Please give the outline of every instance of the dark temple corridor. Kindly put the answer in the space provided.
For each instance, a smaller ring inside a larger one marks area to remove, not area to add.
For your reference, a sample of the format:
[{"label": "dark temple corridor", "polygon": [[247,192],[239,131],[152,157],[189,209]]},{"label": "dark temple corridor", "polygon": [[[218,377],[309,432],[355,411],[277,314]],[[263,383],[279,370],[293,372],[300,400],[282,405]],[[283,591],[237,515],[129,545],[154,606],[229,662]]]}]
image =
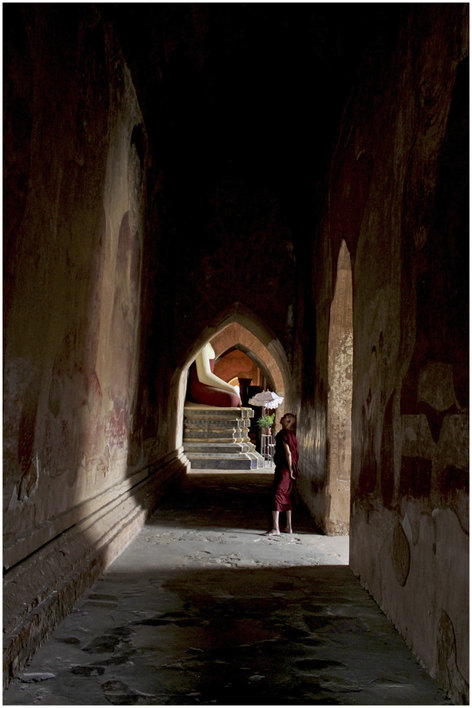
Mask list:
[{"label": "dark temple corridor", "polygon": [[259,473],[191,473],[182,488],[169,495],[138,536],[88,592],[37,655],[30,667],[5,691],[4,704],[103,704],[152,705],[169,704],[280,705],[320,704],[375,705],[442,705],[450,703],[408,650],[403,641],[348,569],[348,538],[318,534],[305,510],[296,508],[294,534],[273,538],[265,537],[271,472]]},{"label": "dark temple corridor", "polygon": [[[460,3],[5,3],[3,3],[3,684],[11,703],[188,703],[469,703],[469,4]],[[304,517],[294,512],[295,534],[265,538],[267,465],[274,450],[289,490],[279,505],[290,512],[294,475]]]}]

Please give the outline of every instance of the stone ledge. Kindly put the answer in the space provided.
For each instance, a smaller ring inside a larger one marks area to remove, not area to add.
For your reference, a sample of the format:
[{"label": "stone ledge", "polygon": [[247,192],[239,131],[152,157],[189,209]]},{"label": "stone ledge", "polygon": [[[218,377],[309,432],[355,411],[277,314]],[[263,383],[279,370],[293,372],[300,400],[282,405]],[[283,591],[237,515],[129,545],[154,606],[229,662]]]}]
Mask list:
[{"label": "stone ledge", "polygon": [[221,407],[200,407],[196,408],[190,407],[186,404],[184,408],[184,418],[199,419],[199,418],[204,419],[210,418],[219,419],[248,419],[254,417],[254,412],[252,408],[244,407],[233,407],[229,408]]},{"label": "stone ledge", "polygon": [[212,430],[211,432],[202,430],[192,430],[191,434],[185,431],[184,442],[185,446],[190,441],[198,442],[202,440],[211,440],[217,442],[237,442],[250,440],[247,434],[245,431],[238,430],[233,432],[226,430],[216,431],[218,430]]},{"label": "stone ledge", "polygon": [[171,483],[186,474],[188,470],[188,460],[176,450],[163,464],[156,463],[148,468],[148,476],[136,485],[96,511],[90,516],[63,533],[10,570],[5,576],[3,597],[4,601],[4,645],[3,670],[4,686],[8,685],[11,677],[19,673],[61,620],[70,612],[77,601],[139,531],[154,508],[157,500]]},{"label": "stone ledge", "polygon": [[209,452],[196,452],[186,451],[187,457],[191,463],[192,469],[226,469],[230,470],[235,469],[256,469],[264,466],[264,458],[257,452],[251,449],[251,451],[235,453]]},{"label": "stone ledge", "polygon": [[138,486],[150,473],[145,467],[122,481],[105,489],[93,498],[85,500],[76,506],[38,526],[27,529],[11,541],[4,543],[3,556],[3,564],[4,570],[8,570],[58,537],[62,533],[90,517],[98,510],[104,508],[116,498],[126,494],[130,489]]},{"label": "stone ledge", "polygon": [[211,457],[207,455],[202,456],[196,455],[187,455],[192,465],[192,470],[208,469],[225,470],[235,470],[233,469],[247,470],[258,469],[258,460],[249,455],[247,455],[243,454],[225,457],[222,455]]},{"label": "stone ledge", "polygon": [[184,434],[183,438],[184,450],[191,464],[192,469],[245,469],[250,470],[263,467],[264,461],[249,438],[249,420],[254,414],[252,408],[202,408],[190,409],[191,417],[187,416],[189,411],[186,407],[184,419]]},{"label": "stone ledge", "polygon": [[233,454],[241,452],[244,453],[253,452],[255,449],[255,444],[248,442],[233,443],[209,442],[201,441],[203,442],[186,442],[185,450],[187,457],[189,453],[207,453],[217,452]]},{"label": "stone ledge", "polygon": [[208,419],[204,420],[200,419],[189,419],[185,418],[184,423],[184,429],[211,429],[213,428],[218,429],[222,428],[245,429],[249,429],[248,420],[236,418],[232,419],[227,418],[225,419]]}]

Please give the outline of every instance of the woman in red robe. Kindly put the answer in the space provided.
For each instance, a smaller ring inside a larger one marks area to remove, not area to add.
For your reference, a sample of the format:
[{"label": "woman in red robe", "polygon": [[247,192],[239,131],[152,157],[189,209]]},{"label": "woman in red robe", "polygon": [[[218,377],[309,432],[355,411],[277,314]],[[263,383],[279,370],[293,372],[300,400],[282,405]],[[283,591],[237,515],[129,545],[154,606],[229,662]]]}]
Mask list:
[{"label": "woman in red robe", "polygon": [[272,529],[268,531],[266,535],[280,535],[279,516],[281,511],[286,512],[287,523],[284,529],[287,533],[292,533],[292,511],[296,490],[296,478],[299,477],[298,462],[299,453],[298,444],[295,432],[296,422],[296,416],[291,413],[286,413],[281,420],[282,430],[276,435],[274,460],[275,464],[275,470],[273,490]]}]

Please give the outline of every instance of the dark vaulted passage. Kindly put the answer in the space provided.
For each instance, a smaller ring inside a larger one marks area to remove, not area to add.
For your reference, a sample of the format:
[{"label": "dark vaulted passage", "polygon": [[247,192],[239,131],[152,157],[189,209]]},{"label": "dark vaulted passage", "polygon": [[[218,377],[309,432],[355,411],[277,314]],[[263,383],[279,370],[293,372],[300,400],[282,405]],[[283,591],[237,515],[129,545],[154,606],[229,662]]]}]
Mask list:
[{"label": "dark vaulted passage", "polygon": [[[21,680],[42,644],[58,629],[52,642],[78,639],[69,657],[75,681],[95,677],[89,702],[229,702],[236,648],[248,644],[239,658],[258,667],[233,676],[240,702],[357,701],[361,675],[341,681],[336,653],[320,658],[334,634],[362,636],[364,625],[352,616],[367,603],[380,635],[397,644],[423,688],[394,696],[404,702],[468,702],[468,85],[468,5],[462,4],[4,4],[4,491],[4,680],[11,702],[22,703]],[[189,366],[208,342],[213,342],[221,371],[252,384],[269,382],[284,398],[282,411],[298,415],[300,534],[266,541],[250,601],[243,602],[243,574],[258,556],[271,468],[247,473],[252,504],[229,473],[195,475],[183,450],[183,428]],[[117,636],[142,651],[170,638],[169,616],[180,637],[180,678],[168,666],[161,684],[140,668],[138,684],[118,677]],[[63,630],[88,604],[110,642],[105,663],[84,661],[85,638]],[[270,656],[280,657],[285,640],[301,692],[270,677]],[[245,510],[228,514],[219,552],[214,528],[230,488]],[[398,674],[367,677],[380,690],[362,698],[389,703]],[[65,685],[58,682],[22,693],[59,703]],[[223,684],[206,665],[190,662],[191,647],[222,663]],[[179,532],[190,545],[189,558],[171,567],[165,538],[177,554]],[[109,625],[107,601],[126,613],[128,600],[134,624]],[[132,548],[142,548],[143,569],[123,570]],[[284,597],[292,610],[300,600],[304,622],[280,616]],[[219,636],[194,629],[210,620],[208,612],[222,620]],[[345,543],[341,569],[322,550]],[[240,609],[253,634],[245,641],[233,614]],[[342,598],[331,607],[324,601],[331,581]],[[210,538],[180,527],[182,515]],[[141,590],[142,578],[159,591],[153,599]],[[204,506],[205,493],[213,500],[215,513]],[[205,679],[192,691],[200,666]],[[264,621],[278,631],[264,634]]]}]

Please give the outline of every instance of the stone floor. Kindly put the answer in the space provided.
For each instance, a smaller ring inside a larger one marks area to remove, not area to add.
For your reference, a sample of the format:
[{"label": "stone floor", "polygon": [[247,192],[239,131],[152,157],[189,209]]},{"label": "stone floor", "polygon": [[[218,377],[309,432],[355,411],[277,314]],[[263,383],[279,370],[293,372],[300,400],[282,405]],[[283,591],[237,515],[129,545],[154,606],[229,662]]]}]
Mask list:
[{"label": "stone floor", "polygon": [[348,568],[348,538],[320,536],[303,510],[294,511],[295,534],[276,537],[262,536],[270,520],[266,512],[271,473],[259,472],[197,472],[189,474],[181,490],[168,497],[141,532],[58,628],[20,677],[16,678],[4,694],[4,704],[38,705],[177,704],[272,705],[288,704],[417,705],[446,705],[449,701],[412,655],[394,629]]}]

